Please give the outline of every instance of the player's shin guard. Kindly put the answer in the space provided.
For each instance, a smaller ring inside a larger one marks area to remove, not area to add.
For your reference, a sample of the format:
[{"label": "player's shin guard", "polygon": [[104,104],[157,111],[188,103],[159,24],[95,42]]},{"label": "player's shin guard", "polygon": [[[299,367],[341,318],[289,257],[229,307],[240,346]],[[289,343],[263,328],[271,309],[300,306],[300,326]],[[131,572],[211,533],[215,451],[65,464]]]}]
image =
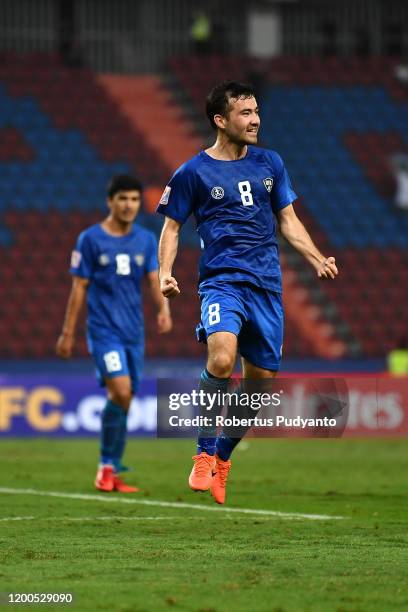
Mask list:
[{"label": "player's shin guard", "polygon": [[102,413],[101,437],[100,442],[100,460],[102,464],[112,464],[113,462],[116,445],[118,441],[120,433],[122,417],[124,411],[121,407],[109,400],[108,400]]},{"label": "player's shin guard", "polygon": [[[219,378],[211,375],[205,368],[200,376],[199,391],[204,393],[205,401],[200,401],[199,416],[207,418],[208,424],[198,428],[197,454],[204,452],[210,455],[215,455],[216,431],[216,417],[220,415],[222,410],[223,404],[222,396],[227,390],[229,382],[229,378]],[[209,406],[212,409],[208,410]]]}]

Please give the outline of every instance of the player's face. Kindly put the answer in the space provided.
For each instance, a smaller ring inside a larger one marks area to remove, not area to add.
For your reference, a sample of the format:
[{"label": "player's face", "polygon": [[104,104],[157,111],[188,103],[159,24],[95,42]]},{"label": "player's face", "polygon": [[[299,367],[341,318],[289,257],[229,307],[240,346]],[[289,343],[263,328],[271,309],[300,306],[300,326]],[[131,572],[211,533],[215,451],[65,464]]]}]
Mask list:
[{"label": "player's face", "polygon": [[141,203],[141,192],[135,190],[131,191],[118,191],[112,198],[108,199],[108,205],[115,220],[121,223],[132,223],[135,219],[139,211]]},{"label": "player's face", "polygon": [[225,129],[225,133],[231,141],[237,144],[256,144],[260,125],[260,119],[258,106],[255,97],[247,98],[230,99],[229,114],[224,123]]}]

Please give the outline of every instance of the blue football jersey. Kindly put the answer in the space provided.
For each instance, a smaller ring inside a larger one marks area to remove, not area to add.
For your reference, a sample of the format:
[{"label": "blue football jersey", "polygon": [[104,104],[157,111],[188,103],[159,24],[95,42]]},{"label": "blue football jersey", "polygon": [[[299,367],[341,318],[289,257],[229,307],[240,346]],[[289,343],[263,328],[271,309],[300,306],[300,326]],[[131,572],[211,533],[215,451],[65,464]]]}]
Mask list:
[{"label": "blue football jersey", "polygon": [[249,145],[245,158],[232,161],[215,160],[203,151],[183,165],[176,171],[163,193],[157,211],[181,223],[185,222],[190,214],[194,214],[203,250],[200,265],[199,283],[201,288],[211,283],[211,279],[239,282],[250,282],[261,288],[281,292],[281,276],[278,245],[276,234],[277,225],[275,216],[278,211],[289,205],[297,198],[282,160],[276,152]]},{"label": "blue football jersey", "polygon": [[117,237],[108,234],[99,223],[83,231],[78,238],[76,247],[72,254],[70,273],[89,280],[87,299],[88,313],[87,322],[89,335],[95,339],[115,339],[125,342],[135,342],[142,341],[144,332],[141,290],[141,282],[144,275],[158,269],[157,254],[157,240],[151,232],[140,226],[134,224],[130,233],[125,236]]}]

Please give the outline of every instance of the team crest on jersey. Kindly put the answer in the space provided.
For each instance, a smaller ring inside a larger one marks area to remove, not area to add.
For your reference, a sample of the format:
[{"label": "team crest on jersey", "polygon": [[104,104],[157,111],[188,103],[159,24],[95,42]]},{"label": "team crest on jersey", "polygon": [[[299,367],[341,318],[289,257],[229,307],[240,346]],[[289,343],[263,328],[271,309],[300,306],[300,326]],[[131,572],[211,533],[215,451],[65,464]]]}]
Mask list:
[{"label": "team crest on jersey", "polygon": [[169,196],[171,191],[171,187],[170,186],[166,186],[162,195],[159,201],[159,205],[167,205],[168,203]]},{"label": "team crest on jersey", "polygon": [[269,177],[268,177],[264,179],[263,180],[264,185],[268,192],[269,193],[271,192],[273,185],[273,178]]},{"label": "team crest on jersey", "polygon": [[136,254],[134,257],[134,259],[136,263],[139,267],[143,266],[144,262],[145,262],[145,258],[143,254]]},{"label": "team crest on jersey", "polygon": [[211,192],[211,196],[215,199],[222,199],[224,196],[224,190],[223,188],[219,186],[216,186],[212,188]]},{"label": "team crest on jersey", "polygon": [[80,252],[76,250],[73,250],[71,256],[71,267],[74,268],[78,268],[81,262],[81,260],[82,256]]},{"label": "team crest on jersey", "polygon": [[108,265],[110,260],[109,261],[109,256],[106,254],[101,254],[98,260],[100,265],[104,266]]}]

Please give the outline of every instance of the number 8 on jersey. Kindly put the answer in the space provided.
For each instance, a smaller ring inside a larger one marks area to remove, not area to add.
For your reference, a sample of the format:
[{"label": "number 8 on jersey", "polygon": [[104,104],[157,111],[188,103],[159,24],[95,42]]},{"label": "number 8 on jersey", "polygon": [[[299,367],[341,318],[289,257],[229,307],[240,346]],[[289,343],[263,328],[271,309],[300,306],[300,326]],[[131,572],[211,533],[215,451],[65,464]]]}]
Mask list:
[{"label": "number 8 on jersey", "polygon": [[246,181],[242,181],[238,183],[238,187],[241,195],[241,199],[244,206],[248,206],[253,205],[253,199],[251,191],[251,187],[250,183],[247,179]]}]

